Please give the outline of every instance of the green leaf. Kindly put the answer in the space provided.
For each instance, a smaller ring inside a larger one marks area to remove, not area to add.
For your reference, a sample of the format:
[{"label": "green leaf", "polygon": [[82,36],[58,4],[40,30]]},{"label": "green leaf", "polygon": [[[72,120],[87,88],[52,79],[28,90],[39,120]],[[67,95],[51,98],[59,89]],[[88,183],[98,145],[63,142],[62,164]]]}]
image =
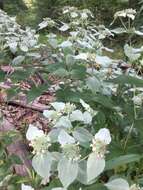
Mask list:
[{"label": "green leaf", "polygon": [[12,60],[12,64],[16,65],[20,64],[24,61],[25,57],[26,56],[22,56],[20,55],[16,57]]},{"label": "green leaf", "polygon": [[139,160],[143,157],[137,154],[128,154],[130,155],[126,155],[115,158],[110,160],[106,162],[106,165],[105,170],[111,170],[119,166],[133,162],[139,161]]},{"label": "green leaf", "polygon": [[113,180],[105,184],[106,187],[110,190],[129,190],[130,189],[129,186],[128,182],[125,180],[121,178],[119,178],[114,180]]},{"label": "green leaf", "polygon": [[34,169],[37,173],[39,175],[43,178],[47,180],[48,180],[50,176],[50,172],[53,159],[50,153],[48,152],[49,153],[35,155],[32,160],[32,165]]},{"label": "green leaf", "polygon": [[92,140],[93,137],[91,133],[90,133],[85,129],[81,127],[77,128],[73,131],[73,134],[74,138],[82,144],[82,143],[86,143]]},{"label": "green leaf", "polygon": [[58,142],[62,145],[71,144],[75,143],[75,139],[71,136],[64,130],[61,130],[58,137]]},{"label": "green leaf", "polygon": [[45,71],[46,71],[50,73],[54,72],[59,69],[62,68],[63,68],[64,64],[63,66],[63,63],[55,63],[53,64],[48,64],[45,69]]},{"label": "green leaf", "polygon": [[59,120],[54,126],[56,128],[63,128],[61,127],[66,128],[68,129],[73,127],[72,126],[71,122],[67,116],[62,116]]},{"label": "green leaf", "polygon": [[107,108],[109,108],[113,110],[115,106],[112,100],[106,96],[102,95],[98,96],[100,95],[97,95],[93,97],[92,100],[102,105]]},{"label": "green leaf", "polygon": [[73,91],[68,87],[66,88],[62,88],[56,92],[56,96],[59,101],[70,102],[79,102],[80,97],[80,93],[79,92],[75,92]]},{"label": "green leaf", "polygon": [[125,54],[131,62],[133,62],[139,59],[141,55],[141,50],[133,48],[133,47],[128,45],[127,43],[124,47],[124,52]]},{"label": "green leaf", "polygon": [[86,75],[86,67],[82,65],[74,65],[74,67],[72,67],[72,70],[70,74],[71,74],[72,78],[77,79],[82,79],[80,80],[85,79]]},{"label": "green leaf", "polygon": [[99,157],[94,153],[94,152],[90,154],[89,157],[87,161],[87,182],[90,182],[100,175],[103,171],[105,167],[105,161],[104,159]]},{"label": "green leaf", "polygon": [[79,167],[77,179],[80,183],[87,185],[88,184],[87,181],[87,171],[86,173],[87,169],[87,163],[84,159],[83,161],[79,163]]},{"label": "green leaf", "polygon": [[14,88],[11,88],[6,90],[7,94],[7,99],[10,100],[15,96],[17,96],[17,94],[18,94],[20,90],[16,88],[12,87]]},{"label": "green leaf", "polygon": [[101,88],[101,82],[95,77],[89,77],[86,82],[87,85],[90,90],[94,93],[99,92]]},{"label": "green leaf", "polygon": [[70,75],[69,74],[67,70],[63,68],[60,68],[53,72],[54,75],[64,78],[63,77]]},{"label": "green leaf", "polygon": [[95,185],[95,183],[92,185],[88,186],[82,189],[85,190],[107,190],[107,189],[103,184],[97,183]]},{"label": "green leaf", "polygon": [[143,80],[142,79],[138,79],[138,78],[126,75],[122,75],[118,77],[109,81],[110,82],[112,82],[117,84],[126,85],[124,84],[135,85],[137,87],[143,87]]},{"label": "green leaf", "polygon": [[29,76],[35,71],[32,69],[23,70],[25,69],[21,70],[18,70],[13,73],[10,78],[15,81],[19,81],[24,80],[28,78],[29,78]]},{"label": "green leaf", "polygon": [[39,96],[45,91],[49,88],[48,87],[47,85],[43,85],[36,87],[37,86],[32,87],[30,91],[27,93],[27,98],[28,102],[31,102],[32,101]]},{"label": "green leaf", "polygon": [[6,74],[2,71],[0,71],[0,83],[2,80],[3,82]]},{"label": "green leaf", "polygon": [[77,177],[78,173],[78,163],[74,161],[70,160],[66,159],[68,158],[64,158],[60,160],[58,164],[58,175],[61,182],[66,189]]}]

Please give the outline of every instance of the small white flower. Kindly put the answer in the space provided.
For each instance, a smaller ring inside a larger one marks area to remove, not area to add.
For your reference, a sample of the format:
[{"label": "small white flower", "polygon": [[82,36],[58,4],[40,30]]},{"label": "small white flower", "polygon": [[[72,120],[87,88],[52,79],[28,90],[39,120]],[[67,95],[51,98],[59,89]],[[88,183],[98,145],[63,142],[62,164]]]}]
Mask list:
[{"label": "small white flower", "polygon": [[88,17],[87,13],[83,13],[85,12],[81,13],[81,18],[83,19],[87,19]]},{"label": "small white flower", "polygon": [[97,140],[98,140],[106,144],[107,145],[111,143],[111,138],[110,131],[108,129],[104,128],[103,128],[99,130],[95,135],[94,139]]},{"label": "small white flower", "polygon": [[73,12],[70,14],[72,18],[74,18],[78,17],[78,14],[75,12]]},{"label": "small white flower", "polygon": [[134,96],[132,99],[135,105],[140,106],[141,106],[143,101],[143,97],[139,95],[138,96]]},{"label": "small white flower", "polygon": [[33,190],[35,189],[30,186],[22,184],[21,186],[21,190]]}]

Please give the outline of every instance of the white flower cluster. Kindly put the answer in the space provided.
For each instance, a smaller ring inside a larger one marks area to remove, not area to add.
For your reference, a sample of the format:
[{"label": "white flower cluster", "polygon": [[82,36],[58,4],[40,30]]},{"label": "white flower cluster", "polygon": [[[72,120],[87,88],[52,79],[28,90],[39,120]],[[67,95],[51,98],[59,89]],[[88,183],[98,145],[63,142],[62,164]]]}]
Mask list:
[{"label": "white flower cluster", "polygon": [[39,30],[40,30],[47,27],[47,26],[52,27],[56,26],[56,22],[50,18],[46,17],[48,18],[44,18],[42,22],[37,26],[39,26]]},{"label": "white flower cluster", "polygon": [[125,10],[119,11],[115,13],[114,17],[115,19],[119,17],[125,17],[123,18],[127,17],[133,20],[135,19],[136,11],[137,10],[131,9],[127,9]]},{"label": "white flower cluster", "polygon": [[141,93],[137,95],[132,98],[133,101],[136,106],[141,106],[143,102],[143,93]]},{"label": "white flower cluster", "polygon": [[97,154],[98,157],[103,158],[104,158],[104,157],[107,152],[107,144],[108,146],[111,142],[111,138],[110,131],[108,129],[104,128],[103,128],[99,130],[95,135],[92,141],[91,148],[92,146],[92,151]]},{"label": "white flower cluster", "polygon": [[27,140],[31,141],[30,142],[30,146],[34,147],[33,148],[33,154],[43,154],[47,152],[48,152],[48,148],[51,146],[50,139],[48,136],[49,135],[44,134],[44,132],[36,127],[32,125],[29,125],[29,127],[27,131],[26,136]]},{"label": "white flower cluster", "polygon": [[85,20],[89,18],[90,17],[94,18],[93,14],[92,13],[89,9],[85,9],[79,10],[75,7],[64,7],[63,10],[63,14],[69,14],[69,16],[73,19],[78,18],[78,19],[82,18],[80,19]]},{"label": "white flower cluster", "polygon": [[80,149],[78,143],[74,144],[76,143],[72,144],[66,144],[62,146],[62,152],[64,156],[70,160],[74,161],[78,161],[79,160],[81,156],[80,153]]},{"label": "white flower cluster", "polygon": [[21,26],[16,23],[16,19],[14,16],[13,18],[8,16],[4,11],[0,10],[0,41],[2,41],[4,42],[4,46],[5,48],[9,47],[12,53],[16,53],[18,49],[19,49],[24,52],[28,52],[29,48],[32,48],[36,46],[38,42],[38,36],[40,35],[36,35],[36,31],[31,29],[28,27],[27,26],[26,30],[21,29]]},{"label": "white flower cluster", "polygon": [[72,122],[77,121],[83,122],[85,124],[91,124],[92,120],[92,118],[96,113],[91,108],[91,107],[82,100],[80,100],[80,102],[84,108],[85,110],[82,114],[82,111],[78,110],[74,104],[60,102],[56,102],[52,103],[51,104],[54,109],[55,110],[44,110],[43,115],[47,118],[48,118],[53,127],[58,127],[71,128],[72,126]]}]

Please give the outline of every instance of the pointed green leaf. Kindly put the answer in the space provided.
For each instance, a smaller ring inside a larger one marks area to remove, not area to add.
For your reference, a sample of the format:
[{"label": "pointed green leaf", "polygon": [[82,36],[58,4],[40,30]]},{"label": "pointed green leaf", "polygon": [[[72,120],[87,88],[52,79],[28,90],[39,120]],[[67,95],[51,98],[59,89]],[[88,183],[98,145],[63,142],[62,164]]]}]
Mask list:
[{"label": "pointed green leaf", "polygon": [[87,161],[87,182],[90,182],[100,175],[103,171],[105,167],[105,161],[104,159],[99,157],[94,153],[94,152],[90,154],[89,157]]},{"label": "pointed green leaf", "polygon": [[48,180],[50,176],[50,172],[53,158],[52,157],[50,153],[48,152],[49,153],[35,155],[32,160],[32,165],[35,170],[37,173],[39,175],[43,178]]},{"label": "pointed green leaf", "polygon": [[58,175],[61,182],[66,189],[77,177],[78,171],[78,163],[74,161],[70,160],[66,159],[68,158],[65,158],[61,159],[58,165]]}]

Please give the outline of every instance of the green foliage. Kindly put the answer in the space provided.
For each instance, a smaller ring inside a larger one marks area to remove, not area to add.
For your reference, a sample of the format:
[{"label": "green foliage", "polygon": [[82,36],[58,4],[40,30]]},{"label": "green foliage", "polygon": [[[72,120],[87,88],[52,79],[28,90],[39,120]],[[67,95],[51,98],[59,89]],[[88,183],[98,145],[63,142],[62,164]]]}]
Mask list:
[{"label": "green foliage", "polygon": [[[108,29],[103,25],[99,25],[95,23],[94,16],[90,10],[86,9],[79,9],[75,7],[67,7],[63,9],[63,21],[55,19],[45,18],[38,26],[36,31],[29,28],[23,29],[13,20],[8,15],[1,11],[0,31],[2,35],[0,38],[2,55],[1,65],[5,59],[4,67],[2,69],[0,79],[2,82],[8,78],[12,85],[7,91],[9,96],[16,99],[21,92],[26,95],[28,106],[44,92],[49,92],[55,95],[56,101],[49,103],[48,107],[40,116],[48,121],[48,125],[42,127],[39,122],[31,123],[28,128],[23,126],[23,131],[24,135],[20,136],[29,146],[28,152],[33,166],[32,171],[28,171],[28,176],[19,179],[19,176],[12,176],[12,180],[15,180],[16,188],[26,188],[25,184],[29,184],[27,188],[31,190],[36,189],[68,190],[77,189],[95,189],[124,190],[141,189],[135,184],[131,187],[129,183],[139,183],[142,176],[142,141],[143,135],[142,131],[143,99],[143,80],[142,76],[143,60],[143,54],[142,47],[135,48],[132,40],[132,36],[138,36],[140,39],[143,35],[142,31],[137,29],[134,24],[136,15],[136,11],[131,9],[115,12],[112,24]],[[107,54],[112,54],[113,49],[105,46],[105,41],[115,38],[117,34],[127,37],[128,43],[125,42],[123,60],[116,60],[114,56],[108,57]],[[0,158],[5,159],[2,163],[2,171],[9,167],[12,162],[19,163],[17,157],[6,158],[5,147],[16,138],[2,134],[1,139],[1,151]],[[99,1],[91,1],[87,2],[83,1],[79,8],[86,8],[88,3],[93,3],[92,6],[101,6]],[[2,172],[1,181],[3,185],[11,173],[9,170],[8,173]],[[63,1],[50,1],[48,6],[57,5],[62,6]],[[30,87],[27,90],[20,87],[21,82],[28,83]],[[78,5],[80,1],[72,2],[65,1],[64,3],[68,5]],[[45,38],[39,40],[39,33],[44,30]],[[117,6],[121,3],[114,1],[109,1]],[[105,7],[109,6],[108,2],[102,1]],[[118,22],[120,28],[116,28],[116,22]],[[40,82],[34,81],[37,76]],[[55,30],[55,34],[50,32]],[[122,2],[122,4],[131,2]],[[7,62],[6,56],[10,62]],[[10,178],[7,183],[9,184]],[[123,179],[125,177],[127,181]]]}]

